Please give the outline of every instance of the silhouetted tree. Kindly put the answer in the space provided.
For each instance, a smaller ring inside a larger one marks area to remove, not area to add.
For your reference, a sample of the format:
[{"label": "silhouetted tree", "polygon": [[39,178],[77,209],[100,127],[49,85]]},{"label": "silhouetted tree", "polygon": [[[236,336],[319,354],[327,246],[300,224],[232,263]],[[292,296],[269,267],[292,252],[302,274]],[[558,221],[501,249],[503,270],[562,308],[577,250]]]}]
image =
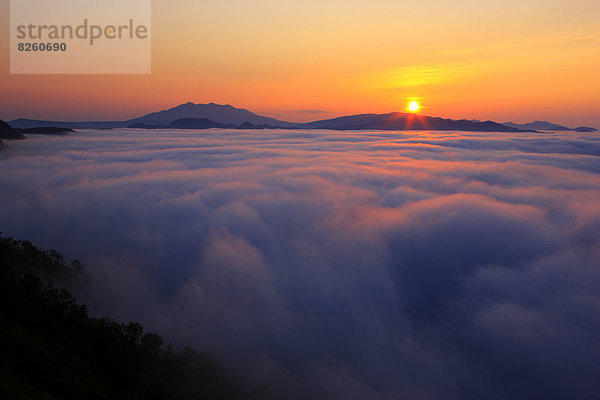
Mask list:
[{"label": "silhouetted tree", "polygon": [[145,332],[139,323],[121,324],[109,318],[90,318],[86,309],[66,290],[44,283],[40,277],[66,276],[81,274],[82,266],[78,260],[66,265],[63,255],[54,250],[40,250],[30,242],[0,237],[0,391],[3,399],[42,399],[46,400],[95,399],[139,400],[218,399],[272,399],[268,390],[247,391],[241,380],[222,367],[210,355],[199,353],[187,347],[178,353],[171,345],[165,346],[160,335]]}]

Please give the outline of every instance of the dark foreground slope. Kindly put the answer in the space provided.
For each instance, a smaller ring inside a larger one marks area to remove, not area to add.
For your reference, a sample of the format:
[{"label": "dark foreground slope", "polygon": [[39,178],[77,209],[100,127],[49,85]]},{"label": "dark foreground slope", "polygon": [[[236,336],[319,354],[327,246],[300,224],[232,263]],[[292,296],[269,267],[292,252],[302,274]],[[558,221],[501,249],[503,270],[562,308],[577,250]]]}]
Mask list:
[{"label": "dark foreground slope", "polygon": [[197,353],[189,347],[180,352],[164,345],[160,336],[143,332],[143,328],[138,323],[120,324],[108,318],[92,318],[68,291],[45,284],[39,276],[63,278],[82,272],[79,262],[67,266],[59,252],[39,250],[30,243],[0,237],[0,392],[5,399],[259,399],[273,398],[266,390],[250,392],[246,390],[240,380],[222,367],[209,355]]},{"label": "dark foreground slope", "polygon": [[21,139],[25,137],[17,130],[13,128],[7,123],[1,120],[0,121],[0,139]]},{"label": "dark foreground slope", "polygon": [[11,140],[16,139],[23,139],[25,138],[24,134],[31,134],[54,135],[64,135],[75,132],[72,129],[59,127],[55,127],[49,126],[32,128],[20,129],[14,128],[3,120],[0,120],[0,139],[7,139]]}]

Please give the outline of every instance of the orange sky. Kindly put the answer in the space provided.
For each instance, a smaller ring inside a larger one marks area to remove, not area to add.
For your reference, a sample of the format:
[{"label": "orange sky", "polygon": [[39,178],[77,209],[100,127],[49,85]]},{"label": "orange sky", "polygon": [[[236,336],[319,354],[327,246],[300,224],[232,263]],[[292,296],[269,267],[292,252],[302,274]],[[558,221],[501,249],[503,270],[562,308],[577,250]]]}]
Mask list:
[{"label": "orange sky", "polygon": [[152,75],[9,75],[9,0],[0,0],[0,55],[0,118],[8,120],[20,117],[61,120],[112,120],[129,118],[189,101],[225,103],[277,118],[298,121],[321,119],[352,113],[404,111],[408,98],[420,99],[423,114],[453,118],[471,118],[521,122],[544,119],[563,124],[600,126],[600,0],[420,0],[413,3],[395,0],[316,0],[290,1],[260,0],[225,0],[217,2],[181,0],[153,0]]}]

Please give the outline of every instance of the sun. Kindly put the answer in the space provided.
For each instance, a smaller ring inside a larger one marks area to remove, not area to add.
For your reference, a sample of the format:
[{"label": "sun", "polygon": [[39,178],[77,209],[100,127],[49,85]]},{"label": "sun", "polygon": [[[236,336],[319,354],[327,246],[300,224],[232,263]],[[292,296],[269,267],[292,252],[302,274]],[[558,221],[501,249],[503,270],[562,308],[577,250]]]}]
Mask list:
[{"label": "sun", "polygon": [[411,112],[415,112],[419,111],[420,107],[419,103],[416,101],[412,101],[408,104],[407,109]]}]

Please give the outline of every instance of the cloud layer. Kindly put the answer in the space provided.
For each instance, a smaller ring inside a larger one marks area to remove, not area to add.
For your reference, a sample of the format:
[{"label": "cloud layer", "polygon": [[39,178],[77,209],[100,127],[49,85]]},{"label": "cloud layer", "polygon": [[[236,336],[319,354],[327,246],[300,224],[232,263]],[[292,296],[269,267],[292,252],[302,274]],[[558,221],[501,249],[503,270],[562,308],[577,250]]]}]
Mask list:
[{"label": "cloud layer", "polygon": [[471,133],[279,131],[151,131],[88,131],[69,137],[32,137],[0,151],[0,190],[5,194],[0,205],[0,231],[83,260],[89,273],[89,285],[76,289],[93,313],[138,321],[179,345],[189,344],[211,353],[257,382],[267,383],[292,399],[533,399],[594,398],[600,390],[600,249],[600,137],[586,134],[505,134]]}]

